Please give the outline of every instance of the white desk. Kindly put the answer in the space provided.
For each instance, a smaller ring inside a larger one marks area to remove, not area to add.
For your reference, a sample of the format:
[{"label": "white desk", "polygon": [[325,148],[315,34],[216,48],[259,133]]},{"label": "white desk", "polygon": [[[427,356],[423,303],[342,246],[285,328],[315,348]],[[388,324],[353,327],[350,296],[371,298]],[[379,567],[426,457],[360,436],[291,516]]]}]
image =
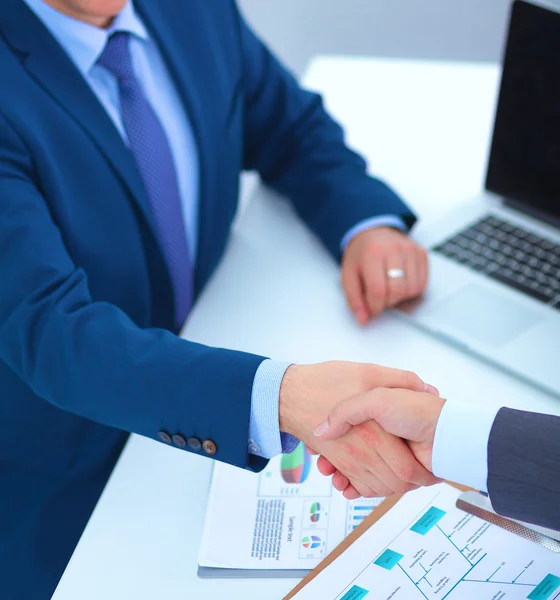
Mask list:
[{"label": "white desk", "polygon": [[[277,359],[312,362],[335,358],[381,363],[414,370],[441,390],[444,397],[505,404],[560,414],[560,403],[428,336],[388,314],[362,331],[355,325],[346,310],[336,265],[293,215],[287,205],[260,190],[240,220],[223,263],[193,313],[185,335],[199,342],[261,353]],[[323,57],[314,60],[305,79],[307,85],[325,93],[329,108],[347,128],[349,141],[369,158],[373,171],[389,180],[427,221],[481,189],[499,77],[497,66]],[[244,599],[279,599],[297,582],[290,580],[199,580],[196,575],[198,550],[204,518],[212,462],[133,435],[123,453],[56,592],[54,600],[151,600],[155,598]]]}]

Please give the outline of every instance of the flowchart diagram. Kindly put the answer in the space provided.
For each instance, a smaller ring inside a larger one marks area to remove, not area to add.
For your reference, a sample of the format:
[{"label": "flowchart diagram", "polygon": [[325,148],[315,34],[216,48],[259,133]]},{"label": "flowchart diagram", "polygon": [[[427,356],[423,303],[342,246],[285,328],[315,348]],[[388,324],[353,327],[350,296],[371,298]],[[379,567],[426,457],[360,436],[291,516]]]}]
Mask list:
[{"label": "flowchart diagram", "polygon": [[455,508],[444,510],[434,505],[428,508],[413,522],[408,525],[359,575],[339,600],[359,600],[363,598],[385,600],[560,600],[560,556],[504,530]]}]

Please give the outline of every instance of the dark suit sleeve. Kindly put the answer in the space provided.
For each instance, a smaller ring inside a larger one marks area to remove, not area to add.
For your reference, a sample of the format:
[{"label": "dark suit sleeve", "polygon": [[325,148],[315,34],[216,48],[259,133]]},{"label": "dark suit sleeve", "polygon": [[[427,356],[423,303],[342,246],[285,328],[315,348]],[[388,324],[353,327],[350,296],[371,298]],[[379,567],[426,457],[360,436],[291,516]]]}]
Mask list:
[{"label": "dark suit sleeve", "polygon": [[185,341],[164,330],[141,329],[113,304],[92,301],[85,273],[72,262],[61,235],[34,180],[32,157],[13,128],[0,116],[0,357],[38,396],[62,409],[115,428],[157,439],[160,430],[214,440],[218,448],[215,458],[242,467],[259,469],[267,462],[248,454],[250,407],[254,375],[263,358],[243,353],[216,349]]},{"label": "dark suit sleeve", "polygon": [[498,513],[509,517],[558,530],[560,530],[560,417],[532,413],[503,408],[498,414],[490,434],[488,454],[489,475],[488,480],[488,490],[493,507]]},{"label": "dark suit sleeve", "polygon": [[365,219],[384,214],[398,215],[410,228],[416,219],[409,209],[386,184],[367,175],[365,161],[345,145],[342,128],[326,113],[320,96],[301,89],[295,79],[258,38],[237,12],[242,55],[243,87],[245,98],[245,168],[257,170],[265,182],[291,199],[298,213],[321,239],[336,259],[340,258],[340,246],[342,238],[353,226]]}]

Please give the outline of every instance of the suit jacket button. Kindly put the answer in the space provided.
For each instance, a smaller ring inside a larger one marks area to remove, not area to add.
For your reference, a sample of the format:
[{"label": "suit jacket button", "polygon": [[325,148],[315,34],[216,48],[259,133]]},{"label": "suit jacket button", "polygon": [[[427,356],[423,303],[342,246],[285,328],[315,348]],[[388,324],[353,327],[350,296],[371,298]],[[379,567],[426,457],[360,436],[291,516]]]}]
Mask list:
[{"label": "suit jacket button", "polygon": [[202,447],[205,452],[209,455],[214,455],[217,451],[217,447],[215,443],[211,440],[206,440],[202,443]]},{"label": "suit jacket button", "polygon": [[186,448],[187,444],[187,442],[183,436],[179,434],[175,434],[172,438],[174,445],[180,448]]},{"label": "suit jacket button", "polygon": [[201,442],[198,438],[194,437],[192,437],[187,440],[187,444],[190,449],[195,452],[199,452],[201,450],[202,446]]},{"label": "suit jacket button", "polygon": [[172,443],[172,439],[170,435],[170,434],[163,430],[158,432],[158,437],[160,441],[166,444],[170,444]]}]

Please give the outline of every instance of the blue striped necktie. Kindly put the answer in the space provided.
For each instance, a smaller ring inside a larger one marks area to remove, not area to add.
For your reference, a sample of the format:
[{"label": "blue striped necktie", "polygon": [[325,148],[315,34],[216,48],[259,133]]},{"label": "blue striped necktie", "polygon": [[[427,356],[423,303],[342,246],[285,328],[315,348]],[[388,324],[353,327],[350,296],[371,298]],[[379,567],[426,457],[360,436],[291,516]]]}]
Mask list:
[{"label": "blue striped necktie", "polygon": [[122,120],[135,161],[149,198],[155,222],[156,231],[169,271],[174,291],[175,325],[179,330],[191,307],[193,298],[193,268],[189,255],[176,170],[168,139],[158,117],[144,95],[141,85],[134,73],[129,48],[129,33],[118,32],[111,35],[103,52],[98,60],[98,64],[104,67],[114,74],[118,80]]}]

